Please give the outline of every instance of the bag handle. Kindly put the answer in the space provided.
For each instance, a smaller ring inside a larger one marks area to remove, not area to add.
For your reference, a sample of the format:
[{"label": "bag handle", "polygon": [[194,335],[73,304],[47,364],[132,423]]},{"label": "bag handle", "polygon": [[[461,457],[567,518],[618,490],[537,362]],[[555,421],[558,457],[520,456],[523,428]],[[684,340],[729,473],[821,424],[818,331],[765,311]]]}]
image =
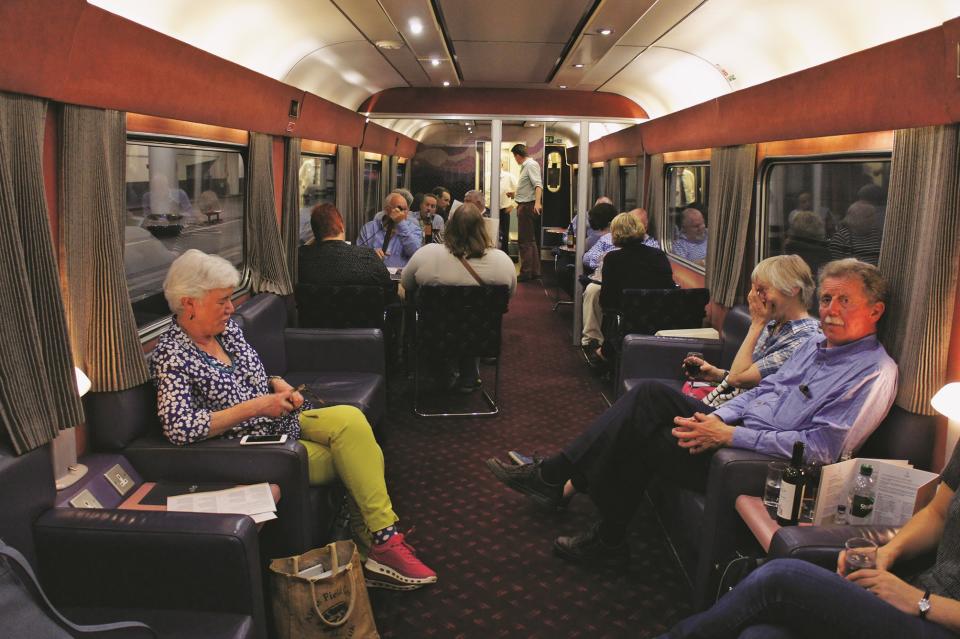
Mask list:
[{"label": "bag handle", "polygon": [[481,287],[487,285],[463,256],[460,256],[459,259],[465,268],[470,274],[478,283]]},{"label": "bag handle", "polygon": [[[350,596],[348,608],[342,619],[336,622],[327,621],[319,609],[315,589],[315,584],[317,580],[310,580],[311,595],[313,602],[313,606],[318,618],[327,626],[333,628],[340,627],[349,621],[355,606],[356,600],[356,588],[353,584],[353,579],[348,579],[350,586]],[[336,546],[336,541],[328,545],[331,548],[332,576],[336,575],[339,568],[339,561]],[[345,565],[345,572],[352,573],[353,564],[352,563]]]},{"label": "bag handle", "polygon": [[0,555],[12,560],[30,580],[34,588],[40,596],[45,607],[55,620],[75,633],[96,633],[109,632],[115,630],[131,630],[136,629],[148,631],[153,637],[158,637],[153,628],[143,623],[134,621],[102,624],[78,625],[71,622],[58,611],[49,600],[38,582],[30,565],[19,551],[0,540]]}]

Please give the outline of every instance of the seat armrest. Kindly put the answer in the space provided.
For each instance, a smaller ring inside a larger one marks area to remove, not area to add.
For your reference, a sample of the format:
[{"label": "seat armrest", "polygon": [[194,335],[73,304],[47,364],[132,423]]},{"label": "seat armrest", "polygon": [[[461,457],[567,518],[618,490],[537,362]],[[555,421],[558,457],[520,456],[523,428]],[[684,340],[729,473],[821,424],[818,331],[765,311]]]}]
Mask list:
[{"label": "seat armrest", "polygon": [[764,487],[767,465],[774,457],[748,450],[724,447],[715,453],[711,462],[706,489],[706,499],[701,531],[700,551],[695,581],[695,603],[699,609],[709,604],[711,591],[715,593],[715,583],[721,567],[745,541],[753,539],[735,508],[736,498],[741,495],[761,496]]},{"label": "seat armrest", "polygon": [[278,522],[271,524],[279,527],[277,538],[283,540],[279,547],[265,541],[265,547],[276,556],[304,552],[310,548],[312,541],[312,521],[315,516],[310,506],[307,456],[305,448],[296,439],[270,446],[240,446],[240,439],[214,439],[183,446],[173,445],[159,434],[134,441],[124,450],[124,454],[141,476],[150,481],[231,483],[248,484],[266,482],[279,485],[282,497],[277,505]]},{"label": "seat armrest", "polygon": [[121,510],[55,508],[44,513],[34,525],[41,580],[51,597],[58,605],[75,607],[111,607],[216,611],[251,615],[258,628],[258,636],[266,636],[262,581],[256,524],[246,515]]},{"label": "seat armrest", "polygon": [[619,378],[616,388],[622,388],[622,380],[636,378],[653,379],[671,377],[675,374],[679,376],[683,359],[687,353],[693,351],[703,353],[706,360],[719,366],[718,360],[720,349],[718,342],[688,338],[662,337],[648,335],[630,334],[623,339]]},{"label": "seat armrest", "polygon": [[831,570],[836,570],[838,554],[848,539],[855,537],[863,537],[873,540],[879,545],[883,545],[890,541],[899,529],[891,526],[792,526],[779,529],[774,535],[769,548],[768,558],[793,558],[802,559]]},{"label": "seat armrest", "polygon": [[383,333],[380,329],[285,329],[284,334],[288,372],[356,372],[385,374],[385,353]]}]

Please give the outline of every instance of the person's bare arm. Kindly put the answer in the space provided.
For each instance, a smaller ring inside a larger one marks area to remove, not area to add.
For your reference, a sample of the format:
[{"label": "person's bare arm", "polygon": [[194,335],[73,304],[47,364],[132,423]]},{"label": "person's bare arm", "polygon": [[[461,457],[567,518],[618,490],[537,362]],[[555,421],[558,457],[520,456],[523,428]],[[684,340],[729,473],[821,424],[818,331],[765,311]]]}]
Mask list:
[{"label": "person's bare arm", "polygon": [[267,417],[276,418],[288,413],[296,408],[294,395],[300,394],[291,389],[284,391],[267,394],[235,405],[229,408],[210,413],[209,437],[216,437],[237,425],[249,419],[256,417]]}]

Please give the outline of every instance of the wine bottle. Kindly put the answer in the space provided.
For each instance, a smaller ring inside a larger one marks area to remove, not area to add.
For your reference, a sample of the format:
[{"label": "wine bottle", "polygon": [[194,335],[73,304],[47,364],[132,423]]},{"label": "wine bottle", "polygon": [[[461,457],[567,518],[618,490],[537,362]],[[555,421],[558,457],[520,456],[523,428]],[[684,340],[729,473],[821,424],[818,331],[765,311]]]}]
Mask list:
[{"label": "wine bottle", "polygon": [[784,470],[781,481],[781,486],[778,503],[776,521],[782,526],[796,525],[798,522],[805,489],[804,473],[802,466],[803,462],[804,446],[803,441],[797,441],[794,445],[790,465]]}]

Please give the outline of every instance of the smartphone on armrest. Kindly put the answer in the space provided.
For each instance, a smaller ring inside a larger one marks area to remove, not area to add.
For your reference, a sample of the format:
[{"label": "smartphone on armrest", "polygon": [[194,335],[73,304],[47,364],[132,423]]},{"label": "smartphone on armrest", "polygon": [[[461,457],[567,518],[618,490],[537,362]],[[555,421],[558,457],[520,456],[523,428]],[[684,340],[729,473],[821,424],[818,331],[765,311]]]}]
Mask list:
[{"label": "smartphone on armrest", "polygon": [[240,445],[257,445],[280,444],[287,442],[288,435],[284,434],[278,435],[246,435],[241,438]]}]

